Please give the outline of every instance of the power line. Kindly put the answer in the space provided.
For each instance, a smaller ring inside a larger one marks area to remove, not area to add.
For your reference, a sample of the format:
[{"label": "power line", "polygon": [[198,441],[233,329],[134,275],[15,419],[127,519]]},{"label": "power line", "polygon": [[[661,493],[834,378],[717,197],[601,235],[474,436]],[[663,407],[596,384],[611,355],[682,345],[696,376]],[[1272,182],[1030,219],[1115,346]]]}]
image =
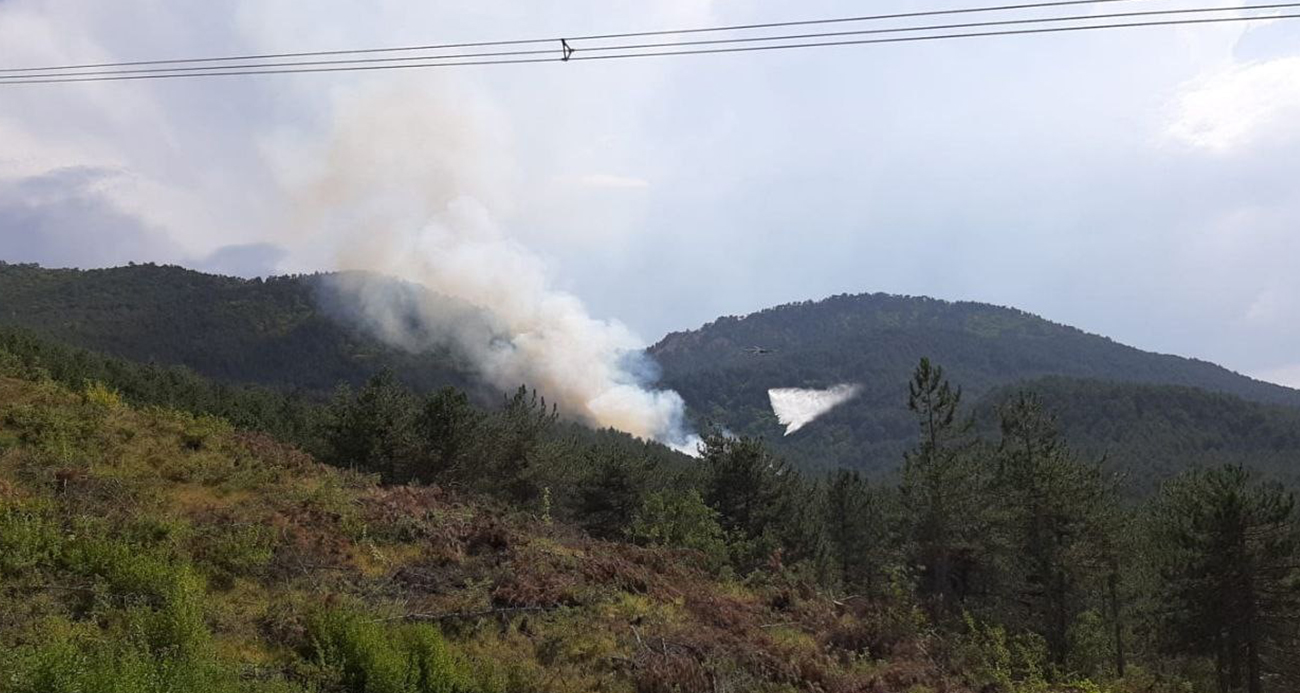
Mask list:
[{"label": "power line", "polygon": [[1108,24],[1009,30],[989,32],[977,32],[871,39],[802,43],[765,46],[751,46],[735,48],[722,48],[676,51],[667,51],[605,55],[591,55],[572,57],[570,61],[658,57],[681,55],[696,55],[751,52],[773,50],[918,42],[941,40],[1040,34],[1145,27],[1211,24],[1234,22],[1291,19],[1300,19],[1300,14],[1257,15],[1256,16],[1203,19],[1169,20],[1150,22],[1132,22]]},{"label": "power line", "polygon": [[[1215,24],[1233,22],[1289,19],[1300,18],[1300,13],[1202,19],[1179,19],[1148,22],[1132,22],[980,32],[970,32],[901,37],[812,42],[772,45],[592,55],[578,55],[568,60],[600,60],[733,53],[858,45],[867,45],[1070,32],[1164,26]],[[93,73],[74,73],[17,77],[5,75],[0,76],[0,85],[69,83],[253,75],[370,71],[379,70],[561,62],[562,58],[558,56],[550,58],[533,58],[452,62],[406,62],[398,64],[371,64],[324,67],[292,67],[281,69],[246,69],[210,68],[224,71],[169,73],[151,71],[147,74],[97,76]],[[662,48],[693,45],[692,41],[662,44]],[[611,46],[595,50],[630,50],[633,46]],[[436,55],[420,59],[435,60]]]},{"label": "power line", "polygon": [[[683,47],[689,46],[782,41],[851,36],[994,27],[1081,21],[1096,21],[1120,18],[1160,16],[1236,11],[1292,8],[1300,7],[1300,1],[1230,7],[1208,7],[1082,15],[912,26],[833,32],[812,33],[607,46],[574,47],[583,53]],[[39,82],[40,78],[82,76],[177,73],[268,69],[303,66],[350,65],[474,59],[554,54],[554,49],[531,49],[512,51],[478,52],[442,55],[262,63],[253,63],[213,66],[199,66],[40,74],[0,74],[0,80],[19,80]]]},{"label": "power line", "polygon": [[[1001,20],[861,30],[755,37],[625,45],[613,47],[577,47],[584,53],[605,50],[628,50],[667,47],[680,47],[696,45],[719,45],[784,40],[793,40],[861,35],[873,35],[931,30],[946,30],[1034,24],[1046,24],[1075,21],[1092,21],[1132,17],[1157,16],[1255,10],[1294,8],[1300,7],[1300,2],[1289,2],[1229,7],[1175,9],[1071,16]],[[1271,17],[1261,16],[1247,19],[1263,19]],[[1154,22],[1149,24],[1160,25]]]},{"label": "power line", "polygon": [[1058,0],[1049,2],[1041,2],[857,16],[853,17],[743,24],[711,27],[600,34],[582,36],[538,38],[357,49],[236,55],[231,56],[131,61],[40,67],[10,68],[0,70],[7,73],[35,72],[173,64],[316,57],[397,52],[408,52],[552,43],[557,43],[563,39],[570,41],[589,41],[714,32],[728,32],[790,27],[889,20],[895,19],[1048,8],[1136,1],[1134,0]]},{"label": "power line", "polygon": [[14,72],[9,74],[0,74],[0,80],[33,80],[46,77],[74,77],[108,75],[183,73],[191,72],[200,73],[192,76],[199,76],[213,70],[248,70],[261,68],[361,64],[373,64],[407,62],[425,60],[460,60],[464,59],[532,55],[557,55],[557,49],[533,49],[531,50],[480,52],[443,55],[377,58],[360,58],[340,60],[325,60],[270,63],[250,63],[226,65],[165,68],[151,68],[81,72],[55,72],[35,74]]},{"label": "power line", "polygon": [[172,73],[98,77],[55,76],[48,79],[0,80],[0,85],[44,84],[117,81],[215,77],[250,75],[267,75],[367,71],[443,67],[456,67],[561,62],[561,57],[543,58],[430,63],[413,63],[335,67],[295,68],[272,70],[244,70],[178,74]]}]

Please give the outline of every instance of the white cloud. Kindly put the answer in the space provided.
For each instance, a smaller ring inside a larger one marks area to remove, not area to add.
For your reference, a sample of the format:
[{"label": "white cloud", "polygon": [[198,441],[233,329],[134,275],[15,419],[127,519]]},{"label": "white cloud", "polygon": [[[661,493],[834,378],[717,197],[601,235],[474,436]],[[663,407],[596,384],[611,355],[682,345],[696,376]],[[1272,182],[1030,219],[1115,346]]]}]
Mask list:
[{"label": "white cloud", "polygon": [[1295,125],[1300,119],[1300,57],[1286,57],[1273,60],[1239,63],[1201,77],[1184,86],[1176,100],[1175,115],[1166,133],[1176,139],[1198,148],[1225,153],[1256,144],[1266,139],[1294,138],[1300,135]]},{"label": "white cloud", "polygon": [[1277,288],[1270,288],[1259,293],[1248,308],[1244,316],[1246,321],[1250,323],[1262,323],[1267,324],[1294,314],[1290,309],[1290,298]]},{"label": "white cloud", "polygon": [[650,187],[649,181],[641,178],[602,173],[596,173],[577,177],[577,182],[580,186],[602,189],[644,189]]},{"label": "white cloud", "polygon": [[1257,371],[1251,375],[1258,379],[1289,387],[1300,389],[1300,363]]}]

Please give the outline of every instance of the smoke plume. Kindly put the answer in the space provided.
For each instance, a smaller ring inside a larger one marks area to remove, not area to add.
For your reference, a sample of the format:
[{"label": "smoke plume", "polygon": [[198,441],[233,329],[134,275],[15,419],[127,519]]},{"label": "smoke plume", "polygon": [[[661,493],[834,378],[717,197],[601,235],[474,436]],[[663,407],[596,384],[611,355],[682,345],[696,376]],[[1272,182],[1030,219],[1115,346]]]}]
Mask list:
[{"label": "smoke plume", "polygon": [[[651,388],[655,368],[643,351],[643,344],[622,322],[594,318],[577,297],[556,287],[545,261],[505,232],[496,219],[511,212],[513,175],[506,128],[490,109],[459,93],[453,105],[403,92],[358,94],[338,101],[325,143],[286,155],[298,200],[292,226],[311,232],[311,243],[324,239],[334,248],[339,269],[350,270],[331,279],[335,293],[351,300],[369,328],[392,344],[414,351],[442,347],[467,360],[488,384],[507,391],[526,383],[557,404],[564,415],[598,427],[611,427],[693,453],[697,438],[685,430],[683,401],[676,392]],[[419,285],[427,291],[411,292],[391,276]],[[319,162],[319,167],[296,168],[303,161]]]},{"label": "smoke plume", "polygon": [[860,392],[860,384],[840,384],[824,390],[789,388],[777,388],[768,390],[771,406],[780,423],[786,426],[785,436],[797,431],[837,406],[855,397]]}]

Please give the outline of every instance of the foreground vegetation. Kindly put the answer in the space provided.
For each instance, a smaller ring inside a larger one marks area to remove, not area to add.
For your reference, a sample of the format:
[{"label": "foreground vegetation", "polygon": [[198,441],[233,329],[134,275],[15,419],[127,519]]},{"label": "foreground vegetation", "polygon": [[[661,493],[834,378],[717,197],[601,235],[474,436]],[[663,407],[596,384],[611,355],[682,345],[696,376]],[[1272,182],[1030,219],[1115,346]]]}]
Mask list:
[{"label": "foreground vegetation", "polygon": [[[977,435],[955,387],[925,359],[916,370],[905,403],[917,435],[893,480],[874,483],[848,470],[823,478],[800,475],[755,439],[709,435],[697,462],[619,434],[566,427],[541,397],[522,389],[495,409],[481,410],[455,389],[419,396],[383,374],[324,403],[215,385],[182,371],[132,365],[14,335],[0,345],[0,691],[160,691],[237,690],[396,691],[1291,691],[1300,685],[1300,532],[1291,493],[1241,467],[1208,466],[1181,475],[1139,505],[1124,501],[1120,481],[1063,444],[1051,415],[1031,393],[1017,393],[998,409],[994,435]],[[243,415],[237,426],[213,411]]]},{"label": "foreground vegetation", "polygon": [[862,607],[837,603],[778,573],[750,583],[725,578],[697,551],[599,541],[542,513],[511,511],[490,500],[463,496],[432,486],[383,486],[372,476],[326,467],[261,435],[241,433],[218,420],[158,409],[132,410],[105,388],[72,393],[51,384],[5,378],[0,387],[0,691],[345,691],[792,690],[807,679],[837,690],[864,690],[945,679],[925,661],[885,662],[829,643],[853,633]]}]

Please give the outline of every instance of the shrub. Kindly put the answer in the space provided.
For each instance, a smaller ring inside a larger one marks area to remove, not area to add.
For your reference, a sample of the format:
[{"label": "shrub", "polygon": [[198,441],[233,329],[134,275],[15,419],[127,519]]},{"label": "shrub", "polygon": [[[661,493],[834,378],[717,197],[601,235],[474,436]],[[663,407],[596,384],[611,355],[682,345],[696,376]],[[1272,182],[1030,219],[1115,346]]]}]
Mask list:
[{"label": "shrub", "polygon": [[1095,610],[1089,610],[1082,613],[1068,632],[1069,656],[1067,664],[1071,673],[1084,676],[1094,677],[1105,670],[1114,659],[1114,652],[1112,636],[1107,621]]},{"label": "shrub", "polygon": [[21,575],[52,562],[60,549],[62,534],[57,524],[38,512],[15,509],[0,511],[0,575]]},{"label": "shrub", "polygon": [[726,562],[727,546],[722,529],[718,522],[718,514],[705,503],[696,489],[685,491],[664,491],[650,494],[636,514],[628,531],[629,538],[640,544],[690,549],[702,552],[714,568],[720,567]]},{"label": "shrub", "polygon": [[92,624],[76,624],[60,619],[51,619],[36,633],[34,641],[15,648],[0,651],[0,690],[9,693],[168,693],[195,691],[210,693],[288,693],[296,689],[281,681],[252,681],[243,679],[236,667],[203,657],[180,654],[160,655],[133,639],[120,637],[115,633],[101,631]]},{"label": "shrub", "polygon": [[101,411],[113,411],[123,406],[123,400],[119,392],[99,382],[93,382],[84,390],[83,399],[85,403]]},{"label": "shrub", "polygon": [[0,347],[0,376],[17,377],[22,377],[25,373],[24,365],[21,359],[10,351],[3,347]]},{"label": "shrub", "polygon": [[343,609],[329,609],[314,613],[307,624],[308,654],[319,665],[324,676],[334,680],[350,693],[468,693],[478,690],[464,663],[449,652],[438,629],[426,624],[383,624],[354,611]]},{"label": "shrub", "polygon": [[275,533],[265,525],[245,523],[206,526],[197,533],[194,548],[197,562],[211,575],[228,584],[236,577],[254,575],[267,566],[273,558]]},{"label": "shrub", "polygon": [[219,439],[230,434],[233,430],[229,423],[217,417],[208,415],[183,416],[181,439],[184,446],[191,450],[201,450],[212,446]]},{"label": "shrub", "polygon": [[61,556],[64,567],[72,572],[100,581],[108,604],[124,606],[122,614],[129,627],[130,634],[151,651],[163,655],[195,656],[209,645],[210,639],[203,613],[204,583],[186,563],[170,560],[161,552],[130,543],[95,536],[89,531],[89,536],[71,542]]},{"label": "shrub", "polygon": [[1000,625],[983,623],[965,613],[965,632],[956,636],[954,649],[955,669],[964,673],[969,685],[977,690],[991,687],[995,690],[1021,692],[1046,690],[1045,665],[1047,658],[1047,646],[1042,637],[1031,633],[1011,635]]},{"label": "shrub", "polygon": [[66,464],[82,456],[86,445],[93,433],[93,426],[90,421],[74,415],[64,408],[40,405],[21,404],[13,407],[6,412],[3,421],[18,432],[19,441],[34,447],[39,454],[52,461]]}]

